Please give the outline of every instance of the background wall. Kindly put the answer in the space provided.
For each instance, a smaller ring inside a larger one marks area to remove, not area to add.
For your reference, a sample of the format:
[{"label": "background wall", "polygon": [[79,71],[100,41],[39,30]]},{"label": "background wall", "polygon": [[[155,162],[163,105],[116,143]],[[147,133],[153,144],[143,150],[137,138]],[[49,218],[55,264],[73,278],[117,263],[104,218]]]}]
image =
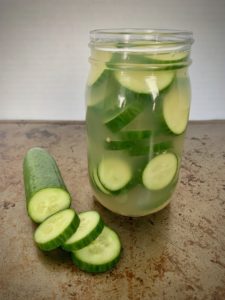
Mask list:
[{"label": "background wall", "polygon": [[191,119],[225,119],[225,0],[219,0],[116,0],[29,0],[0,0],[0,119],[38,119],[83,120],[85,115],[84,88],[88,70],[88,60],[89,50],[87,46],[89,37],[89,30],[98,28],[125,27],[172,28],[193,30],[195,41],[193,47],[192,57],[194,62],[190,69],[193,99],[191,111]]}]

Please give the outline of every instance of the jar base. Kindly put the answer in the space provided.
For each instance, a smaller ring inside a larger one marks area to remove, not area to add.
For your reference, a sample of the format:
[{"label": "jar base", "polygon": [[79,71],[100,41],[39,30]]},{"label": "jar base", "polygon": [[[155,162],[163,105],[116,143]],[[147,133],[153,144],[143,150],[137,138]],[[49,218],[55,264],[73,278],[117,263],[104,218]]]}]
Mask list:
[{"label": "jar base", "polygon": [[167,199],[163,204],[156,208],[151,210],[149,210],[145,212],[142,211],[142,212],[135,214],[131,213],[127,213],[123,211],[119,211],[108,206],[100,200],[96,194],[94,192],[93,198],[105,208],[110,211],[118,215],[128,217],[133,217],[135,218],[140,217],[144,217],[158,212],[162,210],[167,207],[170,203],[172,199],[172,196]]}]

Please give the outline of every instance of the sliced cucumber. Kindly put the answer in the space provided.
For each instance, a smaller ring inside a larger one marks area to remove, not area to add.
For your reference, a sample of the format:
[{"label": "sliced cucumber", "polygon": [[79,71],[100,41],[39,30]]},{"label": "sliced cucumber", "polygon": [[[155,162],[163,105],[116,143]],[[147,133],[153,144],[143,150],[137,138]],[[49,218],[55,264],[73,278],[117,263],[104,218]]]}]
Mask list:
[{"label": "sliced cucumber", "polygon": [[109,89],[108,84],[110,81],[110,77],[111,75],[109,71],[105,71],[102,75],[93,86],[87,86],[86,93],[87,105],[88,107],[92,107],[97,105],[103,101],[105,97],[107,97],[109,93],[110,95],[111,90]]},{"label": "sliced cucumber", "polygon": [[92,242],[87,246],[79,250],[72,252],[72,258],[75,265],[80,269],[87,272],[95,273],[104,272],[109,270],[114,267],[119,260],[121,253],[121,245],[120,240],[116,232],[109,228],[105,226],[103,230],[99,236]]},{"label": "sliced cucumber", "polygon": [[164,188],[173,181],[174,178],[177,172],[178,166],[178,161],[176,155],[172,153],[164,153],[156,156],[151,160],[149,162],[145,168],[142,175],[142,180],[145,187],[150,190],[159,190]]},{"label": "sliced cucumber", "polygon": [[120,133],[120,137],[126,140],[132,140],[130,141],[136,140],[134,141],[150,138],[151,134],[151,131],[149,130],[128,130],[126,131],[121,131]]},{"label": "sliced cucumber", "polygon": [[69,207],[71,202],[71,198],[63,180],[58,167],[53,157],[44,149],[35,147],[29,150],[26,155],[24,159],[23,167],[24,181],[27,205],[28,213],[32,220],[38,223],[40,223],[48,217],[53,214],[61,210],[65,209]]},{"label": "sliced cucumber", "polygon": [[88,212],[83,212],[78,215],[80,220],[80,223],[78,228],[72,236],[67,240],[63,243],[62,248],[69,251],[72,251],[80,249],[86,246],[96,239],[97,237],[102,231],[104,227],[104,223],[101,217],[98,212],[94,211],[86,211]]},{"label": "sliced cucumber", "polygon": [[135,71],[125,70],[121,70],[119,71],[115,71],[115,76],[118,81],[120,84],[128,89],[137,93],[149,94],[149,93],[153,95],[158,95],[159,91],[161,91],[168,87],[172,82],[174,78],[174,71],[170,70],[166,71]]},{"label": "sliced cucumber", "polygon": [[121,159],[115,157],[111,157],[109,158],[103,158],[99,165],[98,170],[98,176],[100,181],[105,188],[113,192],[118,191],[126,187],[131,180],[132,178],[132,170],[129,164],[125,161]]},{"label": "sliced cucumber", "polygon": [[166,141],[158,143],[157,143],[153,145],[153,150],[154,154],[158,154],[169,150],[172,149],[173,145],[172,141]]},{"label": "sliced cucumber", "polygon": [[189,86],[185,81],[182,85],[181,78],[177,85],[175,84],[165,93],[163,101],[163,108],[162,106],[164,120],[169,129],[175,134],[180,134],[184,132],[187,126],[189,116],[190,104],[190,93]]},{"label": "sliced cucumber", "polygon": [[123,141],[119,141],[121,140],[116,141],[112,140],[109,138],[107,138],[104,143],[104,145],[105,149],[110,150],[122,150],[130,148],[133,144],[133,143],[134,142],[125,140]]},{"label": "sliced cucumber", "polygon": [[88,86],[93,86],[93,85],[98,83],[101,78],[103,74],[103,73],[107,71],[105,63],[111,59],[112,55],[112,53],[103,51],[96,51],[92,54],[92,58],[97,61],[95,62],[97,63],[93,63],[89,74],[87,82]]},{"label": "sliced cucumber", "polygon": [[99,179],[97,170],[95,167],[92,172],[92,180],[96,187],[102,192],[107,195],[109,195],[112,193],[106,189],[102,184]]},{"label": "sliced cucumber", "polygon": [[166,142],[162,142],[151,145],[149,144],[147,145],[143,143],[138,143],[129,149],[129,154],[132,156],[137,156],[150,155],[152,152],[154,156],[165,151],[167,151],[172,148],[172,142],[170,141],[164,141]]},{"label": "sliced cucumber", "polygon": [[149,59],[152,63],[159,63],[163,64],[170,63],[175,63],[183,61],[187,59],[189,54],[187,53],[189,52],[176,52],[156,54],[150,55],[145,55],[144,57]]},{"label": "sliced cucumber", "polygon": [[34,234],[34,239],[40,249],[48,251],[55,249],[61,245],[75,232],[79,225],[80,220],[76,212],[72,209],[66,209],[55,214],[51,216],[38,226]]},{"label": "sliced cucumber", "polygon": [[[135,96],[135,99],[132,99],[131,103],[126,106],[125,107],[125,108],[115,114],[112,115],[104,121],[104,123],[112,132],[116,132],[122,129],[123,128],[136,118],[137,115],[142,112],[147,105],[151,103],[151,97],[144,95],[137,94],[136,96],[132,95],[131,97]],[[126,100],[129,101],[129,98]]]},{"label": "sliced cucumber", "polygon": [[57,212],[65,209],[69,207],[71,202],[70,196],[69,195],[65,190],[57,188],[45,188],[36,193],[32,198],[28,205],[28,213],[32,220],[37,223],[41,223],[42,222],[47,218]]}]

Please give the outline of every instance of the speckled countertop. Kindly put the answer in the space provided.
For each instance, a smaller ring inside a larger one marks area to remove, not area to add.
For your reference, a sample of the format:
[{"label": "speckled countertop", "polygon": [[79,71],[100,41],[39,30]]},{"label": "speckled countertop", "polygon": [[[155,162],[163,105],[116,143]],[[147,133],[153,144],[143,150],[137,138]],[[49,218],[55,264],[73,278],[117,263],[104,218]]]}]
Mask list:
[{"label": "speckled countertop", "polygon": [[[108,211],[94,201],[88,180],[85,140],[85,125],[75,123],[1,122],[0,127],[0,280],[0,299],[30,299],[34,300],[45,299],[111,299],[179,299],[225,299],[225,122],[190,123],[186,140],[179,185],[173,197],[171,204],[159,213],[146,217],[133,219],[116,215]],[[26,214],[22,176],[22,161],[26,150],[33,146],[41,146],[46,148],[55,156],[66,183],[73,197],[73,207],[78,211],[96,209],[101,213],[105,221],[120,234],[124,249],[122,258],[116,268],[106,274],[90,275],[80,271],[74,266],[68,254],[59,250],[50,254],[39,251],[34,244],[32,238],[34,226]]]}]

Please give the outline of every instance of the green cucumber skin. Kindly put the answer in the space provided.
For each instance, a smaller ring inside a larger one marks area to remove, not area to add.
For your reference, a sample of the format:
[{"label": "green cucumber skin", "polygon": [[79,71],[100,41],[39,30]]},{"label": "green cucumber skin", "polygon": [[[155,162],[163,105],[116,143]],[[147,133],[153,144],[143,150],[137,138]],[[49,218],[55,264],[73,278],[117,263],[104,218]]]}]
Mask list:
[{"label": "green cucumber skin", "polygon": [[100,220],[96,228],[93,229],[87,236],[80,240],[75,242],[76,243],[69,244],[62,243],[62,248],[67,251],[73,251],[78,250],[90,244],[102,231],[104,227],[104,223],[101,217],[100,216]]},{"label": "green cucumber skin", "polygon": [[28,150],[24,159],[23,166],[23,171],[25,191],[27,206],[29,202],[36,193],[43,189],[48,188],[57,188],[65,190],[69,195],[71,200],[71,197],[67,189],[55,160],[47,151],[41,148],[35,147]]},{"label": "green cucumber skin", "polygon": [[108,69],[104,69],[104,70],[98,78],[92,85],[88,86],[90,88],[95,88],[97,87],[103,83],[107,80],[108,81],[112,75],[111,76],[111,72]]},{"label": "green cucumber skin", "polygon": [[133,145],[132,141],[105,141],[104,145],[105,149],[110,150],[123,150],[129,148]]},{"label": "green cucumber skin", "polygon": [[80,220],[76,212],[72,221],[68,227],[57,237],[50,241],[46,243],[38,243],[36,242],[38,246],[41,250],[48,251],[54,250],[55,249],[61,246],[66,240],[70,238],[72,234],[76,231],[79,225],[80,221]]},{"label": "green cucumber skin", "polygon": [[[99,179],[98,177],[98,179],[102,186],[102,187],[98,185],[98,184],[95,179],[94,173],[94,169],[92,172],[89,168],[89,180],[90,184],[94,187],[92,188],[97,188],[98,190],[99,191],[104,194],[110,196],[111,194],[111,192],[103,186]],[[98,176],[97,171],[96,172],[96,176]]]},{"label": "green cucumber skin", "polygon": [[[124,128],[127,125],[134,119],[138,116],[138,114],[142,112],[147,105],[147,104],[151,104],[152,106],[152,98],[150,94],[139,94],[131,92],[127,92],[126,99],[129,100],[130,104],[125,107],[121,112],[114,116],[111,120],[107,121],[104,122],[104,123],[108,129],[109,129],[113,132],[117,132]],[[131,98],[134,101],[130,101]]]},{"label": "green cucumber skin", "polygon": [[121,257],[122,252],[122,248],[121,250],[117,257],[113,260],[106,264],[102,265],[92,265],[84,262],[78,259],[77,259],[76,255],[72,252],[72,260],[77,267],[81,270],[90,273],[102,273],[110,270],[117,264]]},{"label": "green cucumber skin", "polygon": [[139,65],[155,65],[158,67],[155,69],[164,71],[165,70],[175,70],[180,69],[185,67],[185,66],[190,64],[190,59],[188,55],[185,57],[181,59],[175,60],[169,60],[165,61],[148,57],[144,55],[140,55],[136,54],[125,55],[122,53],[115,53],[110,61],[105,64],[109,68],[114,68],[116,64],[118,66],[122,63],[134,65],[138,64]]},{"label": "green cucumber skin", "polygon": [[[132,148],[129,150],[129,154],[132,156],[141,156],[148,155],[150,152],[150,146],[148,145],[136,145],[136,146]],[[172,142],[170,141],[165,141],[167,142],[162,142],[154,144],[152,152],[153,152],[153,156],[159,153],[161,153],[168,150],[172,148]]]},{"label": "green cucumber skin", "polygon": [[130,131],[126,130],[128,131],[121,131],[120,134],[121,138],[128,140],[132,141],[131,142],[135,140],[135,141],[150,138],[151,134],[151,131],[149,130],[128,130]]}]

